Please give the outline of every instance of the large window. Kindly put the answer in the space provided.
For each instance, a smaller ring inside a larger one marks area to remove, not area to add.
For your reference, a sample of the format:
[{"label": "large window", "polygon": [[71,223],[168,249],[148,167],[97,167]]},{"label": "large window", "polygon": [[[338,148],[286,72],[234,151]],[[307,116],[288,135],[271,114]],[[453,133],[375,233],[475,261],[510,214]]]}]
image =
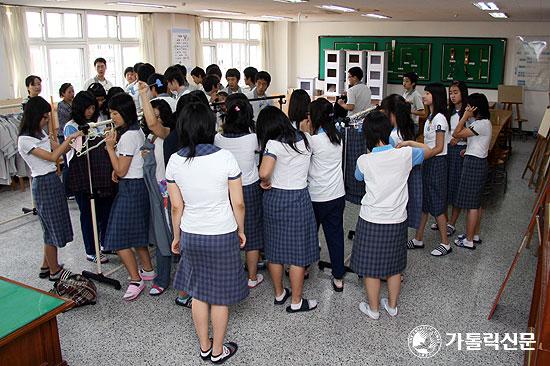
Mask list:
[{"label": "large window", "polygon": [[42,78],[43,91],[42,95],[46,97],[53,96],[57,100],[59,86],[66,81],[72,83],[77,91],[81,90],[85,81],[96,74],[94,69],[93,62],[97,57],[104,57],[107,62],[106,78],[114,84],[122,87],[125,83],[123,72],[125,67],[132,66],[140,60],[139,41],[141,34],[139,18],[135,15],[63,10],[48,10],[30,9],[26,12],[27,28],[29,37],[32,73],[38,75]]},{"label": "large window", "polygon": [[[261,60],[262,44],[261,45],[262,33],[262,28],[260,23],[243,21],[215,19],[201,21],[201,36],[203,43],[203,64],[206,66],[213,63],[218,64],[224,74],[227,69],[232,68],[236,68],[241,71],[248,66],[253,66],[261,70],[262,68]],[[241,76],[241,83],[244,83],[244,78]]]}]

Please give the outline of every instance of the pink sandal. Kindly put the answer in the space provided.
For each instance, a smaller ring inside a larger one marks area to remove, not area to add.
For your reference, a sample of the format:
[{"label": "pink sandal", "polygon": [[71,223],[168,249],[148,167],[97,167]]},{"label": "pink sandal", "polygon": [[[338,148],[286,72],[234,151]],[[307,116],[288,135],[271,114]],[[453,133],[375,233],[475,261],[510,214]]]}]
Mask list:
[{"label": "pink sandal", "polygon": [[145,288],[145,284],[143,280],[138,283],[139,282],[130,282],[125,294],[124,293],[123,299],[126,301],[131,301],[136,299],[141,293]]}]

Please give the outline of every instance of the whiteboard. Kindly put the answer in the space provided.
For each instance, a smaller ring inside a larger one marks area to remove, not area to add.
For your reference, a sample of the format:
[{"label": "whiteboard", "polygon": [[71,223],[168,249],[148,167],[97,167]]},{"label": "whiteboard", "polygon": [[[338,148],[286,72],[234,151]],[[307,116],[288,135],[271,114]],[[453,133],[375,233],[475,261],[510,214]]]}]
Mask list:
[{"label": "whiteboard", "polygon": [[515,68],[514,72],[516,81],[516,85],[524,86],[526,90],[544,91],[548,91],[550,87],[550,36],[516,36]]},{"label": "whiteboard", "polygon": [[539,128],[538,134],[544,138],[547,138],[550,130],[550,108],[547,108],[544,115],[543,119]]}]

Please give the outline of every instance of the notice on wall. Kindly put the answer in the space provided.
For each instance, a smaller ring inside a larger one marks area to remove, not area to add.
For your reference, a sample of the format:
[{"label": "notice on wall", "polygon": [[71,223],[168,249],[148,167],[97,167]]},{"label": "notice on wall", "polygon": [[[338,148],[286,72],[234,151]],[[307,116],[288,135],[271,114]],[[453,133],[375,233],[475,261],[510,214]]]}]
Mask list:
[{"label": "notice on wall", "polygon": [[527,37],[517,36],[516,41],[515,68],[516,85],[523,86],[526,90],[543,91],[548,91],[550,88],[550,36],[544,36],[540,37],[532,36]]},{"label": "notice on wall", "polygon": [[192,65],[192,46],[191,29],[172,28],[172,64],[181,64],[185,66],[189,69]]}]

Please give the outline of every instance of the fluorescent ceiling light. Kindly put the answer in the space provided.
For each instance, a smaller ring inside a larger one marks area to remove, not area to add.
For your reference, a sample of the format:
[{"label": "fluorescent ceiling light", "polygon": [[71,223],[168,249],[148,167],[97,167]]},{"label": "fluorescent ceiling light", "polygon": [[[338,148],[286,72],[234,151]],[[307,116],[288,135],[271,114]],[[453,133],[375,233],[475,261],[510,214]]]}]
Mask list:
[{"label": "fluorescent ceiling light", "polygon": [[488,11],[495,11],[499,10],[498,6],[493,2],[486,2],[488,3],[482,2],[478,2],[473,4],[481,10]]},{"label": "fluorescent ceiling light", "polygon": [[117,1],[115,2],[107,2],[104,4],[109,5],[114,5],[131,6],[135,6],[153,8],[176,8],[176,6],[172,5],[157,4],[149,3],[127,2],[129,1]]},{"label": "fluorescent ceiling light", "polygon": [[362,14],[362,16],[374,18],[379,19],[389,19],[392,17],[380,14],[373,13],[369,13],[367,14]]},{"label": "fluorescent ceiling light", "polygon": [[292,20],[292,18],[288,17],[281,16],[263,15],[261,17],[262,19],[271,20]]},{"label": "fluorescent ceiling light", "polygon": [[274,0],[275,2],[288,3],[305,3],[309,1],[310,0]]},{"label": "fluorescent ceiling light", "polygon": [[233,15],[244,15],[244,13],[242,12],[230,11],[220,10],[208,9],[204,9],[202,10],[196,10],[199,12],[216,14]]},{"label": "fluorescent ceiling light", "polygon": [[493,12],[489,13],[492,17],[497,18],[508,18],[508,15],[506,13],[502,12]]},{"label": "fluorescent ceiling light", "polygon": [[323,5],[319,6],[316,6],[319,8],[332,11],[348,13],[356,12],[357,10],[355,9],[342,6],[334,5]]}]

